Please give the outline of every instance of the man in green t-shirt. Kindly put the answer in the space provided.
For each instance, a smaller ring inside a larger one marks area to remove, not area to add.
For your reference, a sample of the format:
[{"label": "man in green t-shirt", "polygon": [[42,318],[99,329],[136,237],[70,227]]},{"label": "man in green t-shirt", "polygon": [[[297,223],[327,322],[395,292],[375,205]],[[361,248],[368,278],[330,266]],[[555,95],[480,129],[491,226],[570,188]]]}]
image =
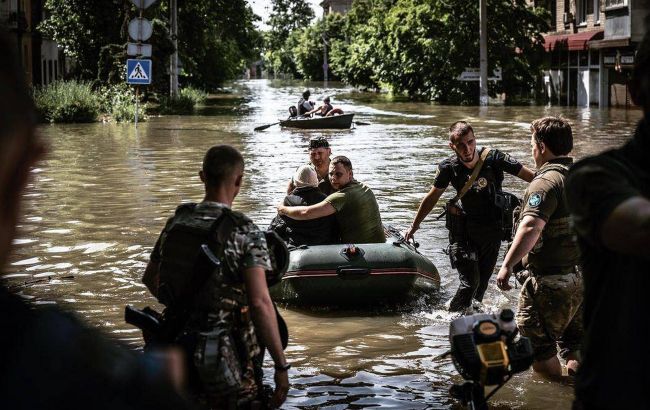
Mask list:
[{"label": "man in green t-shirt", "polygon": [[318,204],[307,206],[288,207],[283,205],[277,207],[279,214],[298,220],[309,220],[335,214],[338,221],[342,243],[380,243],[385,242],[385,236],[376,198],[369,187],[353,178],[353,171],[351,162],[346,156],[337,156],[330,161],[329,176],[332,187],[337,191],[326,198]]}]

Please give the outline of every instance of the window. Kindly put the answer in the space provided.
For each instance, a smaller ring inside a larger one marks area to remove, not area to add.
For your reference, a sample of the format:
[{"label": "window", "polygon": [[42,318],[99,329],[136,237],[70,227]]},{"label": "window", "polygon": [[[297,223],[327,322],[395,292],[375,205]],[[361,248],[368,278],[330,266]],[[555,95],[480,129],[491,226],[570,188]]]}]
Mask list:
[{"label": "window", "polygon": [[578,25],[583,24],[585,24],[587,20],[587,9],[588,3],[589,3],[593,0],[578,0],[576,3],[576,22]]},{"label": "window", "polygon": [[608,8],[618,7],[627,5],[627,0],[605,0],[605,7]]}]

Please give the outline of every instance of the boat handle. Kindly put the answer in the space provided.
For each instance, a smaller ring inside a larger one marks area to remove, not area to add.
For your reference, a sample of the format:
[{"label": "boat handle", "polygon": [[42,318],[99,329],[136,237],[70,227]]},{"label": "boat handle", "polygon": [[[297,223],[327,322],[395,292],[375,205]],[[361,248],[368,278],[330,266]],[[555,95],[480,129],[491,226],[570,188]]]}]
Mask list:
[{"label": "boat handle", "polygon": [[342,267],[337,267],[337,275],[345,279],[352,279],[361,278],[367,276],[371,273],[371,268],[364,268]]}]

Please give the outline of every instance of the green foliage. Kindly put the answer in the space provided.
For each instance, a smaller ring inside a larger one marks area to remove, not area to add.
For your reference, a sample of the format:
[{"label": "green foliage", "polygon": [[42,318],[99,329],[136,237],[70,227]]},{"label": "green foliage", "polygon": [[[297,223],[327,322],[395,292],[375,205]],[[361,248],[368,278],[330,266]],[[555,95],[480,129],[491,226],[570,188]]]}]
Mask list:
[{"label": "green foliage", "polygon": [[161,98],[160,101],[159,112],[162,114],[172,114],[183,115],[192,114],[196,106],[204,103],[207,98],[207,92],[191,87],[187,87],[180,90],[178,97],[174,98],[167,96]]},{"label": "green foliage", "polygon": [[68,82],[58,81],[52,83],[45,87],[34,89],[34,99],[40,119],[45,122],[59,122],[63,123],[80,122],[92,122],[96,121],[100,111],[101,105],[101,99],[93,90],[90,83],[86,82],[70,81]]},{"label": "green foliage", "polygon": [[[131,122],[135,121],[136,97],[135,89],[123,82],[113,85],[100,88],[100,93],[102,105],[102,112],[110,117],[110,119],[116,122]],[[145,121],[147,104],[145,103],[138,103],[138,121]]]},{"label": "green foliage", "polygon": [[38,28],[46,36],[56,41],[63,49],[66,56],[71,57],[75,62],[73,74],[77,77],[87,80],[94,80],[97,76],[97,66],[101,47],[108,44],[123,44],[127,41],[123,25],[127,23],[131,10],[130,2],[117,2],[101,0],[45,0],[43,7],[47,17],[43,21]]},{"label": "green foliage", "polygon": [[303,0],[272,0],[273,7],[268,23],[271,28],[265,35],[264,41],[266,49],[265,56],[266,61],[270,63],[270,69],[275,73],[282,73],[289,74],[293,76],[300,76],[293,53],[295,48],[299,43],[298,37],[301,30],[309,26],[310,22],[314,17],[314,13],[307,1]]},{"label": "green foliage", "polygon": [[[338,43],[343,43],[344,37],[343,33],[344,19],[342,15],[335,13],[328,15],[326,19],[321,19],[317,21],[312,25],[300,31],[296,31],[291,35],[296,37],[295,45],[292,48],[297,70],[303,78],[311,80],[323,80],[324,48],[324,40],[326,39],[330,47]],[[332,78],[330,73],[327,77]]]},{"label": "green foliage", "polygon": [[[194,0],[178,3],[178,37],[179,58],[182,65],[182,82],[206,89],[212,89],[240,74],[247,63],[259,59],[262,37],[253,24],[258,18],[245,0]],[[75,61],[72,76],[85,80],[98,80],[111,84],[123,81],[122,72],[126,58],[125,47],[128,40],[127,23],[139,13],[129,0],[44,0],[43,8],[47,18],[37,27],[44,35],[55,40],[63,47],[64,53]],[[173,50],[167,26],[169,17],[169,1],[158,1],[143,13],[153,23],[153,36],[147,42],[153,45],[153,59],[154,75],[150,90],[164,94],[169,92],[168,66],[169,57]]]},{"label": "green foliage", "polygon": [[254,26],[254,21],[259,20],[245,0],[193,0],[195,1],[179,2],[178,17],[179,31],[179,57],[182,64],[183,83],[213,91],[227,80],[235,78],[243,71],[247,63],[259,59],[262,41],[261,36]]},{"label": "green foliage", "polygon": [[[330,63],[333,72],[348,84],[375,89],[386,84],[393,92],[406,94],[413,98],[424,98],[450,103],[476,103],[478,99],[478,86],[476,82],[461,82],[456,79],[465,67],[479,67],[478,2],[443,2],[435,0],[356,0],[345,18],[344,33],[348,41],[333,42]],[[505,92],[509,97],[530,91],[535,85],[535,78],[541,66],[543,53],[540,33],[547,31],[547,13],[542,10],[528,7],[525,0],[488,0],[488,51],[489,71],[501,66],[503,73],[503,81],[489,84],[490,95]]]}]

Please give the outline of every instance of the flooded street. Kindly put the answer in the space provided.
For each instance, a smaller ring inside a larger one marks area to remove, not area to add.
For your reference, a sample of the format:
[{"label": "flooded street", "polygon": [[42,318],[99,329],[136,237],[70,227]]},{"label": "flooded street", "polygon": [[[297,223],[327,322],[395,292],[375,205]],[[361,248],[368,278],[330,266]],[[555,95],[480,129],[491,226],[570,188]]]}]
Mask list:
[{"label": "flooded street", "polygon": [[[262,132],[252,132],[255,126],[272,123],[288,116],[288,106],[297,102],[304,85],[256,81],[234,83],[233,94],[223,96],[194,116],[153,118],[139,126],[116,124],[48,125],[38,128],[50,145],[50,153],[35,171],[25,198],[25,217],[20,225],[12,262],[4,278],[10,287],[39,304],[56,303],[79,314],[105,332],[135,348],[142,345],[140,331],[123,322],[123,310],[126,303],[141,306],[157,304],[140,281],[154,243],[165,222],[180,202],[201,201],[203,188],[198,175],[203,154],[211,145],[227,143],[240,149],[246,160],[245,184],[233,207],[251,217],[262,228],[266,228],[275,214],[275,205],[282,201],[288,180],[297,166],[308,161],[307,144],[309,137],[323,135],[329,139],[334,155],[347,155],[353,163],[355,178],[370,186],[376,194],[384,222],[404,230],[410,225],[421,199],[432,185],[436,164],[449,155],[447,128],[455,120],[466,119],[473,125],[479,145],[499,148],[531,167],[529,122],[544,115],[561,114],[572,122],[575,142],[574,156],[580,158],[620,144],[628,138],[642,114],[638,111],[532,107],[455,107],[392,101],[383,96],[330,87],[327,91],[334,106],[356,114],[355,120],[371,123],[351,130],[305,131],[282,129],[276,125]],[[449,359],[433,360],[448,349],[449,315],[442,306],[453,294],[459,281],[442,249],[448,244],[444,223],[431,217],[442,210],[437,206],[416,235],[422,253],[436,263],[443,283],[437,303],[406,312],[356,312],[282,310],[290,331],[289,357],[291,390],[284,408],[356,408],[380,406],[390,408],[447,408],[459,405],[447,393],[452,383],[461,381]],[[491,400],[493,407],[535,409],[570,408],[573,386],[548,382],[528,372],[516,375]],[[505,293],[498,290],[493,278],[485,298],[486,310],[516,306],[518,289]],[[525,183],[506,175],[503,188],[521,196]],[[313,86],[312,97],[320,99],[324,90]],[[443,199],[453,197],[453,189],[448,189]]]}]

